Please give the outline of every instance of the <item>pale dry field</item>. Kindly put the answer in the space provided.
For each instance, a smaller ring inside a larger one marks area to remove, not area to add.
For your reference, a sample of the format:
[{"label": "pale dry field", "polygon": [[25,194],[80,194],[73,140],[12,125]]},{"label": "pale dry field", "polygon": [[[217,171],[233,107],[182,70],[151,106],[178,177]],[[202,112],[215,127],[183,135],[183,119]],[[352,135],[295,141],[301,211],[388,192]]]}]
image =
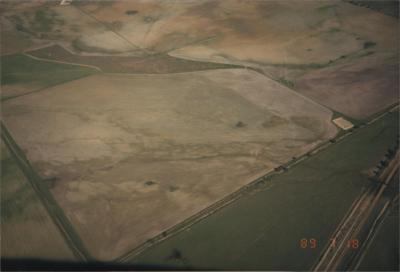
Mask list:
[{"label": "pale dry field", "polygon": [[331,123],[332,112],[254,71],[232,69],[165,75],[96,75],[60,85],[32,94],[7,101],[3,104],[3,114],[5,122],[16,141],[24,150],[36,169],[45,177],[57,177],[57,181],[51,190],[93,255],[103,260],[115,258],[190,216],[284,162],[309,150],[316,145],[333,137],[338,129]]}]

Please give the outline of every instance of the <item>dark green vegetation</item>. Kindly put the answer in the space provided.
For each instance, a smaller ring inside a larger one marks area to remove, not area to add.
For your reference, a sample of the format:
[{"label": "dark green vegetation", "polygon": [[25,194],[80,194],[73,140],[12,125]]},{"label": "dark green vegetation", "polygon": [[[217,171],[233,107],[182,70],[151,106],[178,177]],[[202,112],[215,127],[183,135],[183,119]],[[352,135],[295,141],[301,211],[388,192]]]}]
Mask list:
[{"label": "dark green vegetation", "polygon": [[194,61],[176,58],[165,54],[157,54],[144,57],[108,56],[82,56],[71,54],[63,48],[57,45],[56,45],[29,52],[30,55],[46,59],[69,62],[72,63],[95,66],[99,68],[104,72],[115,73],[152,73],[157,74],[174,73],[195,71],[213,69],[236,68],[244,68],[240,65],[224,64]]},{"label": "dark green vegetation", "polygon": [[14,24],[17,31],[26,32],[31,33],[24,27],[22,19],[17,15],[14,15],[10,17],[10,19]]},{"label": "dark green vegetation", "polygon": [[[395,201],[394,205],[390,206],[386,217],[378,228],[376,233],[371,243],[367,249],[359,267],[358,270],[377,271],[399,271],[399,203]],[[397,175],[394,180],[389,192],[394,195],[394,194],[398,193],[398,185],[399,176]]]},{"label": "dark green vegetation", "polygon": [[[9,55],[0,57],[1,67],[1,84],[3,87],[9,85],[24,84],[23,88],[18,89],[18,94],[34,91],[40,89],[76,79],[96,73],[98,71],[92,68],[66,64],[43,61],[36,60],[30,57],[23,55]],[[17,94],[13,92],[8,92],[5,88],[2,93],[2,99],[12,97]]]},{"label": "dark green vegetation", "polygon": [[353,1],[347,1],[355,5],[362,6],[382,13],[390,16],[398,18],[399,16],[399,1],[397,0],[357,0]]},{"label": "dark green vegetation", "polygon": [[17,31],[24,32],[38,38],[55,39],[59,38],[59,34],[50,32],[55,31],[60,31],[56,28],[58,28],[64,24],[64,21],[53,11],[48,8],[40,8],[31,13],[26,12],[20,15],[15,14],[7,18],[15,25]]},{"label": "dark green vegetation", "polygon": [[[191,228],[172,237],[142,253],[132,260],[134,263],[173,266],[224,269],[300,270],[309,270],[355,198],[366,187],[370,186],[370,182],[362,173],[379,162],[387,149],[395,144],[398,130],[398,112],[395,112],[364,128],[359,129],[352,135],[324,150],[286,172],[276,176],[272,176],[258,192],[248,194],[224,209],[212,215]],[[303,238],[315,238],[319,242],[316,249],[300,249],[299,241]]]},{"label": "dark green vegetation", "polygon": [[289,88],[294,88],[294,83],[291,81],[282,77],[279,77],[277,81],[282,84],[288,87]]},{"label": "dark green vegetation", "polygon": [[125,14],[130,15],[134,15],[138,13],[138,11],[134,10],[127,10],[125,13]]},{"label": "dark green vegetation", "polygon": [[375,42],[367,41],[366,41],[363,46],[364,49],[367,49],[375,46],[377,44]]},{"label": "dark green vegetation", "polygon": [[63,24],[63,21],[56,16],[55,12],[51,11],[47,9],[40,9],[35,12],[35,20],[36,24],[35,28],[37,31],[44,32],[48,32],[52,30],[55,24]]}]

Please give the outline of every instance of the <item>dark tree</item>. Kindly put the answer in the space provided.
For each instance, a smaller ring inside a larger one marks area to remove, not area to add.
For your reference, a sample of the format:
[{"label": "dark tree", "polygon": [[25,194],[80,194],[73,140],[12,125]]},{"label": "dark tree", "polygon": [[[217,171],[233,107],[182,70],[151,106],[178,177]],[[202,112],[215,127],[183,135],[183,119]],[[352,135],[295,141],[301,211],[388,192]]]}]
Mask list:
[{"label": "dark tree", "polygon": [[241,127],[245,127],[247,125],[241,121],[238,121],[235,126],[239,128]]},{"label": "dark tree", "polygon": [[393,157],[395,153],[396,152],[392,149],[390,147],[387,151],[387,156],[389,159]]},{"label": "dark tree", "polygon": [[139,12],[135,10],[127,10],[125,13],[128,15],[134,15]]},{"label": "dark tree", "polygon": [[383,167],[387,166],[388,164],[389,163],[385,160],[381,160],[380,163]]},{"label": "dark tree", "polygon": [[172,251],[171,256],[170,254],[170,259],[182,259],[182,254],[178,249],[174,248]]}]

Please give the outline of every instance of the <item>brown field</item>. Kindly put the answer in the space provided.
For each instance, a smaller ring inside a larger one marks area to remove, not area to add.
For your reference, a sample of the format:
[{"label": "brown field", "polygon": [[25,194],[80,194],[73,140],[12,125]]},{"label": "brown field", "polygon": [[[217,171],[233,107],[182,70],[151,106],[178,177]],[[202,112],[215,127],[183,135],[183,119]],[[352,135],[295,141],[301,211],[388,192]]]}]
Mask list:
[{"label": "brown field", "polygon": [[42,176],[57,178],[52,191],[93,255],[101,259],[112,259],[135,247],[279,165],[306,152],[320,142],[328,140],[336,134],[336,128],[331,122],[332,112],[253,71],[241,69],[227,69],[168,75],[112,75],[100,74],[56,86],[43,91],[6,101],[3,105],[4,121],[18,144],[26,151],[27,156]]},{"label": "brown field", "polygon": [[[153,1],[121,1],[104,4],[93,2],[80,2],[79,8],[90,14],[107,25],[119,25],[114,29],[134,44],[149,51],[167,51],[183,57],[214,61],[224,59],[231,61],[242,61],[268,64],[275,63],[301,64],[316,63],[324,64],[341,56],[362,50],[365,41],[373,41],[382,49],[395,50],[396,32],[396,19],[339,1],[188,1],[179,5],[175,2]],[[126,15],[127,10],[137,11],[134,15]],[[366,20],[373,22],[373,24],[365,24]],[[376,29],[381,30],[377,34]]]},{"label": "brown field", "polygon": [[378,112],[399,101],[399,70],[398,63],[381,57],[370,56],[359,59],[352,62],[325,68],[307,73],[301,77],[296,82],[296,90],[318,102],[346,115],[358,119],[366,118],[374,113]]},{"label": "brown field", "polygon": [[28,52],[29,55],[40,58],[67,62],[72,63],[89,65],[99,67],[103,72],[112,73],[148,73],[155,74],[185,72],[213,69],[240,67],[239,65],[234,65],[214,63],[194,61],[176,58],[165,54],[158,54],[153,56],[145,57],[117,56],[83,56],[72,54],[60,46],[56,45],[48,47],[42,48],[35,51]]},{"label": "brown field", "polygon": [[[133,43],[150,52],[167,52],[172,56],[187,59],[244,65],[261,68],[273,78],[330,107],[354,118],[365,118],[398,101],[397,91],[398,85],[397,55],[399,38],[396,19],[377,12],[341,1],[192,1],[179,5],[174,2],[153,1],[139,2],[118,1],[113,3],[101,4],[94,2],[81,3],[78,7],[106,24],[120,26],[115,30]],[[134,15],[126,15],[127,10],[136,11]]]},{"label": "brown field", "polygon": [[72,260],[75,258],[65,242],[61,234],[53,222],[33,189],[19,168],[2,141],[1,142],[1,244],[1,258],[32,258],[52,260]]},{"label": "brown field", "polygon": [[[363,49],[365,42],[374,42],[379,50],[396,50],[397,31],[395,19],[373,11],[340,1],[204,1],[168,2],[156,0],[152,1],[79,1],[69,6],[59,6],[54,2],[47,2],[46,6],[15,9],[4,13],[2,24],[19,25],[20,31],[29,35],[34,39],[61,43],[72,50],[85,54],[115,54],[146,55],[163,52],[169,52],[173,55],[207,61],[222,61],[234,63],[273,64],[308,64],[312,63],[323,64]],[[129,16],[128,11],[134,12]],[[365,21],[372,22],[365,25]]]}]

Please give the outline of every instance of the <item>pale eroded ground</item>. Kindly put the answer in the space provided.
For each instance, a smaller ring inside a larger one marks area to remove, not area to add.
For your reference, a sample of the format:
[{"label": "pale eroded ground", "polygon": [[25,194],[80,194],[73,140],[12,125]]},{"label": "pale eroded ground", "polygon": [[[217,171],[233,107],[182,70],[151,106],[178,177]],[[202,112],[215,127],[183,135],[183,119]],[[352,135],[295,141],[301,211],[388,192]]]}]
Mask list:
[{"label": "pale eroded ground", "polygon": [[169,75],[96,75],[64,84],[33,94],[6,101],[3,106],[4,119],[16,141],[26,152],[28,157],[43,176],[54,176],[58,179],[52,191],[92,253],[102,259],[114,258],[179,222],[280,164],[305,152],[317,144],[334,136],[337,128],[330,122],[332,112],[253,71],[229,70],[198,72]]}]

